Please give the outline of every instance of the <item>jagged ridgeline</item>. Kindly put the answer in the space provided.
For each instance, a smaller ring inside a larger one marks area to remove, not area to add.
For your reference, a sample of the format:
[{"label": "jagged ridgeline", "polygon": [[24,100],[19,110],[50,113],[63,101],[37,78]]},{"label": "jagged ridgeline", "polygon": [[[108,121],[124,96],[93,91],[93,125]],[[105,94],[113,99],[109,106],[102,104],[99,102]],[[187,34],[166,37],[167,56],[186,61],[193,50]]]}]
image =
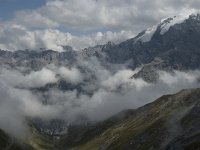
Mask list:
[{"label": "jagged ridgeline", "polygon": [[104,65],[108,66],[108,63],[115,64],[121,64],[128,63],[128,67],[132,69],[143,66],[143,68],[133,77],[141,77],[147,81],[155,81],[157,76],[156,75],[156,70],[164,70],[168,71],[177,70],[192,70],[200,68],[200,53],[199,49],[200,45],[200,14],[193,14],[185,16],[176,16],[171,18],[167,18],[157,25],[151,28],[147,29],[140,33],[134,38],[130,39],[119,44],[115,44],[111,42],[104,45],[99,45],[94,47],[86,48],[81,51],[75,51],[69,46],[63,47],[66,51],[62,53],[57,52],[52,50],[42,50],[37,51],[25,50],[10,52],[1,50],[0,55],[1,60],[0,64],[6,64],[12,66],[26,66],[32,69],[37,70],[48,64],[52,63],[60,65],[68,65],[68,66],[76,64],[80,59],[87,59],[94,56],[100,60]]},{"label": "jagged ridgeline", "polygon": [[[159,24],[145,30],[133,38],[118,44],[110,42],[104,45],[99,45],[81,50],[77,51],[68,46],[64,46],[65,52],[57,52],[53,50],[42,49],[38,50],[20,50],[12,52],[5,50],[0,50],[0,79],[2,102],[5,102],[5,107],[10,106],[12,101],[14,106],[10,107],[10,114],[20,127],[21,119],[29,131],[25,138],[18,138],[16,134],[18,130],[13,130],[12,123],[3,124],[4,129],[0,129],[0,150],[81,150],[196,150],[200,149],[200,93],[199,84],[200,74],[198,70],[200,69],[200,14],[192,14],[184,16],[177,16],[163,20]],[[164,71],[170,81],[171,82],[160,80],[160,71]],[[125,110],[113,116],[100,116],[112,111],[112,115],[121,109]],[[99,95],[103,94],[110,98],[103,101]],[[153,99],[147,100],[142,97],[144,93]],[[175,81],[180,83],[178,88],[173,87]],[[178,89],[180,92],[170,95],[162,95],[168,93],[175,93]],[[97,109],[96,104],[101,104],[101,109]],[[177,72],[181,72],[180,76],[176,78]],[[93,111],[81,111],[95,108]],[[191,88],[186,90],[180,90],[183,88]],[[135,101],[134,105],[130,105],[132,101]],[[136,106],[132,109],[126,109],[133,106]],[[107,106],[109,99],[111,105]],[[97,99],[97,103],[92,102]],[[14,135],[11,131],[16,132]],[[127,98],[129,100],[126,105]],[[114,105],[116,101],[118,105]],[[28,107],[31,103],[32,107]]]}]

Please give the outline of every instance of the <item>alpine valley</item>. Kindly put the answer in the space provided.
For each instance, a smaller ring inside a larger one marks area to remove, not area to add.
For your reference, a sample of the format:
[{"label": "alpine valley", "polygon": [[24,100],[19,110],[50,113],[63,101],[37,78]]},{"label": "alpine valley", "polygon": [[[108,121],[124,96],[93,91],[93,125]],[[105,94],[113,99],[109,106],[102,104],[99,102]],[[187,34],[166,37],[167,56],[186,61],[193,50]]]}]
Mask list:
[{"label": "alpine valley", "polygon": [[63,46],[64,51],[60,52],[43,48],[36,50],[20,50],[14,51],[0,50],[0,149],[3,150],[200,150],[200,144],[200,44],[200,14],[179,15],[165,19],[156,25],[145,30],[140,33],[135,37],[118,44],[110,42],[104,45],[99,45],[79,50],[75,50],[69,46]]}]

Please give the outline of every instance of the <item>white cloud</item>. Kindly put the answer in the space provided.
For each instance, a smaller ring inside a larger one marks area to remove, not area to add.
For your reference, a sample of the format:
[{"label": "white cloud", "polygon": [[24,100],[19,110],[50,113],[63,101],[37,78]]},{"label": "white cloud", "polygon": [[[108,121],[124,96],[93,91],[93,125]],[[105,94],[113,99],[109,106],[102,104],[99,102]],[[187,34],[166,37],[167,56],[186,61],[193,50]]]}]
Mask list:
[{"label": "white cloud", "polygon": [[[85,115],[92,120],[99,120],[104,119],[124,109],[132,108],[136,108],[154,100],[163,94],[174,93],[184,88],[190,88],[199,87],[199,82],[195,81],[199,76],[199,71],[195,71],[187,73],[181,72],[177,72],[173,75],[164,72],[160,72],[160,79],[157,84],[149,84],[140,79],[129,79],[134,71],[124,69],[114,73],[101,66],[99,62],[91,59],[91,60],[80,62],[83,66],[87,66],[95,75],[96,79],[84,87],[95,93],[91,96],[82,93],[78,95],[76,90],[63,92],[56,90],[47,91],[45,96],[49,98],[46,105],[43,104],[44,98],[40,95],[34,94],[28,90],[17,89],[16,87],[22,87],[26,88],[35,87],[40,87],[58,80],[57,73],[69,82],[76,83],[82,82],[85,76],[76,68],[65,68],[63,67],[56,69],[49,68],[27,74],[23,74],[17,71],[5,70],[1,70],[0,79],[0,94],[2,98],[0,100],[0,128],[6,129],[11,132],[15,132],[22,133],[22,121],[25,117],[58,118],[60,117],[69,122],[73,122],[81,115]],[[0,49],[10,50],[46,48],[63,52],[62,45],[70,45],[79,50],[86,47],[105,43],[108,41],[120,42],[133,36],[139,31],[160,21],[160,19],[175,15],[181,12],[200,8],[199,2],[194,0],[189,1],[183,0],[155,0],[153,3],[149,0],[52,0],[48,0],[46,4],[40,8],[35,10],[23,11],[17,12],[14,19],[0,24]],[[72,30],[81,34],[73,35]],[[61,31],[61,27],[68,32]],[[123,88],[119,93],[118,88]]]},{"label": "white cloud", "polygon": [[136,89],[140,90],[142,88],[149,85],[149,84],[144,81],[140,79],[134,79],[130,78],[137,72],[137,70],[133,71],[134,70],[129,70],[125,69],[127,70],[121,70],[116,73],[115,74],[111,76],[107,79],[102,82],[102,86],[107,89],[112,91],[113,90],[117,90],[118,88],[122,89],[132,87],[132,86],[136,87]]},{"label": "white cloud", "polygon": [[71,34],[67,33],[63,33],[57,30],[47,29],[44,30],[28,31],[26,28],[19,25],[15,25],[9,26],[3,25],[3,26],[0,30],[0,42],[2,47],[0,47],[1,49],[10,50],[29,49],[35,49],[42,48],[53,49],[58,51],[62,51],[62,45],[66,45],[67,43],[71,38]]},{"label": "white cloud", "polygon": [[16,89],[12,87],[7,85],[3,80],[3,83],[1,78],[0,81],[0,93],[1,97],[0,102],[0,128],[17,138],[26,138],[29,134],[29,130],[27,127],[27,122],[26,117],[30,118],[35,117],[40,117],[44,119],[56,118],[59,113],[60,109],[54,106],[46,105],[45,105],[34,95],[29,91],[28,90]]},{"label": "white cloud", "polygon": [[173,74],[167,73],[163,71],[159,71],[160,80],[166,84],[170,86],[174,85],[175,83],[178,87],[179,83],[181,85],[187,86],[188,82],[191,83],[195,82],[193,83],[195,83],[196,81],[200,76],[200,75],[198,71],[191,71],[185,72],[175,71]]},{"label": "white cloud", "polygon": [[17,12],[15,17],[14,22],[19,23],[28,27],[58,27],[60,26],[65,27],[68,29],[75,29],[80,31],[87,30],[99,30],[103,28],[110,29],[116,29],[120,30],[125,29],[131,30],[142,29],[157,22],[161,19],[167,17],[175,15],[189,9],[194,9],[198,10],[200,7],[197,1],[175,0],[155,0],[153,4],[151,0],[126,0],[122,1],[116,0],[48,0],[45,5],[38,9],[29,11],[28,10]]},{"label": "white cloud", "polygon": [[[16,12],[15,18],[1,23],[0,30],[0,48],[3,49],[13,50],[22,49],[33,49],[44,48],[53,49],[58,51],[62,51],[62,45],[70,45],[77,49],[79,49],[94,45],[107,43],[109,41],[117,42],[117,43],[132,37],[142,30],[153,25],[158,23],[162,19],[167,17],[176,15],[180,13],[192,10],[199,10],[200,6],[198,1],[190,0],[192,1],[180,0],[155,0],[153,3],[149,0],[127,0],[123,1],[115,0],[48,0],[46,4],[35,10],[23,10]],[[72,32],[81,33],[77,35],[73,35]]]},{"label": "white cloud", "polygon": [[[122,67],[117,72],[108,70],[105,68],[96,60],[91,59],[91,60],[82,61],[82,65],[86,67],[86,66],[93,72],[97,79],[90,79],[90,82],[84,82],[83,78],[88,77],[87,73],[83,74],[75,67],[70,69],[65,67],[47,66],[48,69],[44,68],[41,70],[24,75],[18,71],[1,69],[0,76],[0,93],[1,97],[0,104],[0,127],[10,133],[19,134],[24,131],[23,120],[27,117],[38,117],[45,120],[54,119],[63,119],[69,123],[76,123],[84,116],[93,121],[104,119],[124,109],[133,109],[142,106],[147,103],[151,102],[162,95],[174,93],[182,89],[199,87],[200,83],[196,81],[199,77],[200,73],[199,71],[182,72],[175,72],[173,75],[165,72],[159,72],[160,78],[156,84],[150,84],[140,79],[129,79],[137,70],[134,71],[128,70]],[[88,95],[83,92],[81,93],[76,89],[72,91],[62,91],[55,88],[49,90],[45,92],[39,93],[28,90],[29,87],[38,87],[43,86],[48,83],[56,82],[59,78],[58,74],[64,78],[69,82],[74,83],[78,83],[83,81],[87,90],[94,94]],[[93,85],[96,89],[91,89],[87,87]],[[5,125],[11,122],[8,127]],[[21,89],[22,87],[26,89]]]},{"label": "white cloud", "polygon": [[35,71],[31,72],[28,74],[24,75],[21,73],[17,71],[13,70],[7,70],[5,69],[1,70],[0,78],[5,82],[10,85],[14,87],[19,86],[17,87],[32,88],[42,87],[49,83],[55,83],[58,79],[56,77],[56,73],[48,69],[44,68],[43,69],[39,71]]},{"label": "white cloud", "polygon": [[83,79],[81,74],[79,70],[75,68],[67,69],[69,68],[64,67],[60,67],[58,70],[59,75],[67,81],[73,83],[78,84],[76,83],[80,83]]},{"label": "white cloud", "polygon": [[[163,72],[160,74],[160,78],[156,84],[149,84],[142,80],[134,79],[131,80],[127,79],[129,70],[122,70],[109,78],[111,79],[105,80],[104,84],[108,86],[111,85],[115,85],[116,89],[104,87],[102,87],[97,91],[94,94],[89,100],[86,99],[84,104],[81,105],[79,109],[80,113],[87,114],[89,118],[93,120],[104,119],[116,113],[125,109],[133,109],[144,105],[151,102],[159,97],[163,95],[176,93],[183,89],[194,88],[199,88],[200,84],[197,80],[199,77],[200,73],[199,71],[183,72],[178,72],[178,71],[174,74]],[[118,90],[117,88],[119,82],[122,89]],[[122,72],[127,73],[125,74],[121,74]],[[117,84],[116,80],[119,79]]]},{"label": "white cloud", "polygon": [[30,31],[24,27],[19,25],[14,25],[10,26],[6,24],[5,25],[1,25],[0,32],[0,49],[9,50],[29,49],[33,50],[41,48],[45,48],[55,50],[60,52],[64,50],[62,46],[69,45],[73,47],[75,48],[73,49],[79,50],[90,46],[94,46],[98,44],[105,44],[106,42],[111,40],[118,43],[119,42],[134,36],[133,32],[129,31],[127,31],[113,32],[109,31],[105,33],[98,32],[90,35],[75,36],[69,33],[65,33],[60,31],[56,29],[50,29],[40,30]]}]

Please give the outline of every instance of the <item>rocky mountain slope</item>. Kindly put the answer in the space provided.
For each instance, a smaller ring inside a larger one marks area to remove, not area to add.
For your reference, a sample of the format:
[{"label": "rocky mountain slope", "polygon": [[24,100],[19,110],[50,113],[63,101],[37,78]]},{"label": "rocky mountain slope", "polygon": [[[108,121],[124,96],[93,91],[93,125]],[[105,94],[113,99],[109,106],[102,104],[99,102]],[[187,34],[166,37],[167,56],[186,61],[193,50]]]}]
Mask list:
[{"label": "rocky mountain slope", "polygon": [[200,146],[200,117],[199,113],[200,107],[200,89],[193,89],[191,90],[183,90],[176,94],[163,96],[153,102],[135,110],[127,110],[120,113],[102,122],[95,124],[91,126],[74,127],[70,129],[68,134],[66,138],[62,139],[62,144],[65,145],[64,147],[74,150],[119,150],[125,149],[128,150],[136,149],[134,150],[151,150],[155,149],[166,150],[197,150]]},{"label": "rocky mountain slope", "polygon": [[[156,82],[159,77],[157,71],[162,70],[173,73],[176,70],[187,71],[200,69],[200,14],[193,14],[186,16],[176,16],[163,20],[159,24],[140,33],[136,37],[118,44],[110,42],[104,45],[99,45],[79,51],[75,51],[69,46],[64,47],[66,51],[61,53],[51,50],[42,49],[38,50],[21,50],[13,52],[4,50],[0,50],[0,75],[6,70],[11,74],[19,74],[20,77],[10,76],[17,80],[22,77],[23,81],[32,81],[36,82],[35,77],[36,79],[44,72],[37,73],[45,68],[51,73],[56,82],[43,84],[39,83],[34,87],[24,83],[18,82],[13,85],[9,83],[15,80],[1,76],[2,80],[7,79],[5,83],[18,90],[26,90],[42,99],[42,104],[52,106],[55,100],[48,101],[56,90],[58,95],[73,91],[77,91],[70,95],[73,99],[72,103],[75,108],[81,105],[75,99],[82,96],[90,99],[96,91],[104,89],[108,87],[103,87],[102,81],[109,82],[101,77],[106,74],[105,78],[112,77],[115,73],[121,69],[127,68],[132,70],[141,67],[139,71],[133,74],[132,78],[142,78],[149,83]],[[60,120],[53,121],[47,125],[34,118],[37,125],[29,125],[32,135],[24,141],[16,140],[0,129],[0,149],[14,150],[37,149],[43,149],[54,150],[58,149],[89,150],[94,150],[98,149],[103,150],[129,149],[146,150],[161,149],[173,150],[192,149],[197,150],[200,146],[200,122],[199,118],[200,102],[200,89],[195,89],[191,90],[183,90],[176,94],[163,96],[154,102],[134,110],[126,110],[104,121],[98,123],[68,126]],[[71,71],[74,73],[70,76],[78,78],[73,83],[62,75]],[[61,132],[68,128],[67,134],[56,137],[55,133]],[[108,92],[118,92],[124,87],[121,85],[115,89]],[[62,99],[61,104],[64,105],[65,96],[61,95]],[[80,116],[80,120],[87,120],[84,116]],[[32,71],[36,76],[31,76]],[[49,90],[52,95],[48,95]]]},{"label": "rocky mountain slope", "polygon": [[20,141],[8,136],[4,131],[0,130],[0,149],[3,150],[33,150],[33,149],[32,147],[28,145],[23,143]]},{"label": "rocky mountain slope", "polygon": [[200,112],[199,114],[200,106],[200,89],[191,89],[189,90],[183,90],[175,94],[162,96],[153,102],[137,109],[133,110],[126,110],[119,113],[104,121],[90,125],[73,126],[68,129],[68,134],[59,138],[53,138],[40,132],[32,123],[30,126],[32,133],[30,137],[22,141],[9,137],[4,131],[0,131],[0,149],[13,150],[64,150],[68,149],[71,150],[117,150],[128,149],[143,150],[198,150],[200,147]]},{"label": "rocky mountain slope", "polygon": [[199,49],[200,45],[200,14],[191,14],[187,15],[179,15],[169,18],[162,20],[159,24],[147,29],[140,33],[134,38],[130,39],[119,44],[115,44],[110,42],[104,45],[98,45],[94,47],[86,48],[81,51],[74,51],[70,46],[65,46],[66,51],[62,53],[56,52],[51,50],[47,50],[43,49],[36,51],[23,50],[14,52],[10,52],[1,50],[0,53],[0,65],[9,65],[13,67],[25,66],[35,70],[42,69],[39,67],[51,64],[72,66],[70,65],[77,65],[77,61],[81,59],[87,59],[93,56],[97,58],[105,65],[109,63],[114,64],[123,64],[128,63],[128,66],[132,69],[139,67],[144,66],[138,74],[134,75],[134,77],[141,77],[150,82],[156,80],[152,76],[156,75],[155,70],[165,70],[169,71],[174,70],[191,70],[200,68],[200,53]]},{"label": "rocky mountain slope", "polygon": [[[134,69],[135,68],[144,65],[140,72],[133,77],[141,77],[147,81],[153,82],[157,78],[153,78],[157,70],[165,70],[169,71],[174,70],[191,70],[200,68],[200,53],[199,49],[200,45],[200,14],[193,14],[189,16],[184,16],[183,20],[182,16],[176,16],[164,20],[159,24],[140,33],[134,38],[121,43],[118,45],[111,45],[102,50],[108,55],[106,55],[108,60],[114,63],[123,63],[126,61],[130,61],[130,67]],[[180,18],[182,19],[180,22]]]},{"label": "rocky mountain slope", "polygon": [[12,136],[12,135],[6,133],[2,130],[0,130],[0,149],[3,150],[59,150],[60,148],[56,146],[57,139],[49,136],[50,135],[44,134],[43,134],[36,125],[29,121],[27,123],[29,126],[31,132],[30,135],[25,138],[19,138],[21,139]]}]

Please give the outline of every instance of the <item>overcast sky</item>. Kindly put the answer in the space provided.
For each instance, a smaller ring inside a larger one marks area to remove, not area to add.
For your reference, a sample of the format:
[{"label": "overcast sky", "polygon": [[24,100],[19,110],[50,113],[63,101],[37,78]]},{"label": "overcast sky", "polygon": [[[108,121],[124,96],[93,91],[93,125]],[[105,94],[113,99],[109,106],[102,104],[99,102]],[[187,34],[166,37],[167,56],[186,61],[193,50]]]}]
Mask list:
[{"label": "overcast sky", "polygon": [[75,49],[79,49],[98,44],[103,44],[110,40],[118,43],[129,38],[133,37],[142,30],[155,24],[159,23],[161,19],[176,15],[184,12],[192,12],[200,9],[200,0],[122,0],[48,0],[0,0],[0,49],[10,50],[27,49],[47,48],[62,51],[62,45],[72,45]]}]

